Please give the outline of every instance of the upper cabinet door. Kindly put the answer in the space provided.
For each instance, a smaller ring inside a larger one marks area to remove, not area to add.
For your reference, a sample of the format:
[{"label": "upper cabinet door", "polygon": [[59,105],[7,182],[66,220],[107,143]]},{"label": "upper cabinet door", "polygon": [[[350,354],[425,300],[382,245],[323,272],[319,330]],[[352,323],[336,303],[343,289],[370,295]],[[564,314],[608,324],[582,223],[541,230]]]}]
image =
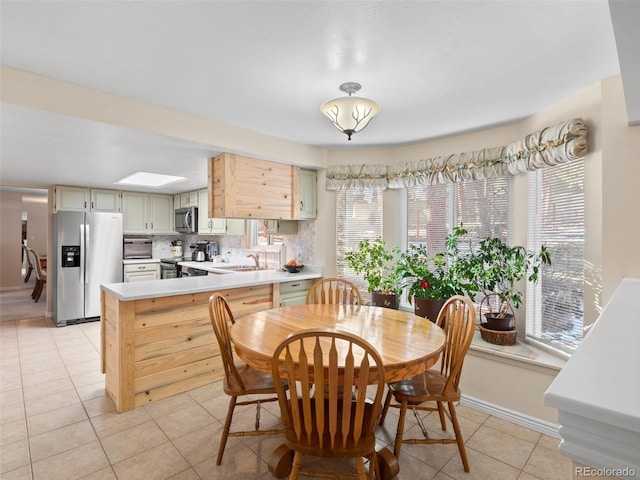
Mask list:
[{"label": "upper cabinet door", "polygon": [[89,188],[66,186],[55,186],[55,211],[80,211],[80,212],[88,210],[89,194]]},{"label": "upper cabinet door", "polygon": [[209,160],[209,187],[212,193],[209,206],[209,218],[219,218],[294,219],[294,173],[295,167],[287,165],[226,153],[224,153]]},{"label": "upper cabinet door", "polygon": [[198,191],[194,191],[192,192],[187,192],[180,194],[180,201],[181,207],[197,207],[199,204],[199,198]]},{"label": "upper cabinet door", "polygon": [[198,234],[202,234],[206,235],[211,234],[211,222],[208,216],[208,194],[207,189],[203,189],[198,192],[199,203],[198,208]]},{"label": "upper cabinet door", "polygon": [[123,232],[127,234],[147,234],[149,231],[149,227],[147,207],[147,198],[148,194],[136,192],[123,192],[122,196],[123,226]]},{"label": "upper cabinet door", "polygon": [[174,228],[174,222],[175,218],[173,206],[173,196],[169,195],[149,194],[148,198],[149,204],[149,233],[156,234],[171,234],[175,233]]},{"label": "upper cabinet door", "polygon": [[315,219],[317,215],[317,172],[313,170],[308,170],[300,169],[299,174],[299,207],[299,219]]},{"label": "upper cabinet door", "polygon": [[91,197],[91,203],[90,207],[91,211],[100,212],[121,212],[121,192],[113,190],[109,190],[91,189],[90,193]]}]

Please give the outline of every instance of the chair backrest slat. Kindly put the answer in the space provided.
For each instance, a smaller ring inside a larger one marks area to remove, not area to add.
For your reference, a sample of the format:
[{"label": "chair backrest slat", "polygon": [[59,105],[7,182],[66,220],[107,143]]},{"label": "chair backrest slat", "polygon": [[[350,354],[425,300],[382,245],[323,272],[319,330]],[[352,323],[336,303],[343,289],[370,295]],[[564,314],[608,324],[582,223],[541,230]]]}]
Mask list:
[{"label": "chair backrest slat", "polygon": [[233,350],[233,345],[231,341],[229,329],[229,324],[234,324],[235,320],[228,304],[223,295],[219,293],[215,293],[209,299],[209,310],[212,326],[219,346],[227,383],[230,387],[234,387],[241,391],[246,389],[235,365]]},{"label": "chair backrest slat", "polygon": [[31,263],[37,279],[43,280],[45,275],[42,269],[39,256],[35,250],[28,248],[28,252]]},{"label": "chair backrest slat", "polygon": [[[272,369],[274,379],[287,378],[289,396],[279,382],[275,382],[285,429],[295,433],[295,438],[302,444],[323,449],[345,448],[357,442],[366,435],[372,435],[376,419],[381,409],[381,400],[384,389],[384,370],[380,356],[376,350],[364,340],[349,333],[323,329],[313,329],[293,334],[283,341],[273,354]],[[376,385],[371,407],[367,395],[373,392],[366,387],[371,384]],[[367,414],[369,407],[375,410]]]},{"label": "chair backrest slat", "polygon": [[341,304],[362,305],[362,297],[356,285],[349,281],[341,278],[332,278],[321,279],[311,286],[307,294],[306,301],[307,304]]},{"label": "chair backrest slat", "polygon": [[457,389],[465,356],[472,341],[476,323],[476,313],[474,305],[469,298],[462,296],[454,296],[447,301],[440,311],[436,323],[444,329],[446,334],[445,344],[440,367],[441,374],[447,378],[443,392]]}]

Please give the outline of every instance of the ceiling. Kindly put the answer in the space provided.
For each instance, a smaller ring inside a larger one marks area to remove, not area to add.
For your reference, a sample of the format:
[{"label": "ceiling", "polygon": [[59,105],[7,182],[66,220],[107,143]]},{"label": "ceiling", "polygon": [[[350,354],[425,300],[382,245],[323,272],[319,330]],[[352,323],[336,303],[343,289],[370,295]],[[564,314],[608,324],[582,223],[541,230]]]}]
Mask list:
[{"label": "ceiling", "polygon": [[[1,0],[1,61],[2,65],[311,146],[338,149],[404,145],[508,123],[527,117],[631,65],[636,71],[640,61],[626,62],[619,60],[609,4],[606,0],[416,1],[164,1],[46,2]],[[117,189],[112,182],[137,170],[186,175],[186,181],[164,189],[168,193],[205,187],[207,157],[218,152],[215,147],[3,103],[0,121],[1,142],[0,175],[2,182],[45,185],[60,183]],[[342,95],[337,86],[349,80],[363,84],[360,93],[381,103],[381,113],[350,142],[321,115],[318,107],[327,99]],[[633,36],[625,41],[640,44],[638,33]],[[627,57],[637,57],[635,46]]]}]

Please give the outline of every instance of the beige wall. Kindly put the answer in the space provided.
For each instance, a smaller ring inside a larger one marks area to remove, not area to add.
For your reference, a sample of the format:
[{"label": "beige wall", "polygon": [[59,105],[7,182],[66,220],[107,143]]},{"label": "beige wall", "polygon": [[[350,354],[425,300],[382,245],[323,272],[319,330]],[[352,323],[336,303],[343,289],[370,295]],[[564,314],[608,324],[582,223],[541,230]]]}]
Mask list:
[{"label": "beige wall", "polygon": [[[208,144],[228,151],[305,166],[319,168],[318,217],[316,221],[316,259],[325,263],[327,275],[335,273],[335,193],[325,190],[324,168],[331,164],[394,163],[503,145],[551,124],[575,117],[583,117],[588,127],[589,153],[585,161],[586,225],[586,266],[594,284],[587,291],[585,318],[588,322],[596,318],[598,310],[610,297],[624,276],[640,276],[640,254],[637,248],[637,239],[640,233],[640,215],[636,210],[640,200],[640,190],[637,186],[640,170],[640,126],[627,127],[622,87],[619,76],[598,83],[524,120],[509,125],[397,148],[329,151],[297,144],[199,118],[2,67],[3,84],[0,93],[3,101],[63,114],[111,123],[140,130]],[[543,395],[554,374],[521,367],[518,363],[502,362],[472,354],[466,362],[463,389],[466,394],[539,418],[555,422],[555,413],[543,405]],[[516,179],[516,242],[525,243],[526,183],[523,175]],[[398,192],[385,191],[384,235],[389,242],[400,244],[393,227],[397,221]]]},{"label": "beige wall", "polygon": [[610,299],[615,289],[623,277],[640,277],[640,251],[639,247],[640,229],[640,190],[638,183],[640,176],[640,125],[628,127],[620,76],[602,82],[602,193],[602,236],[603,240],[602,263],[603,292],[605,301]]},{"label": "beige wall", "polygon": [[0,191],[0,289],[5,290],[19,288],[23,286],[21,273],[22,259],[21,247],[22,239],[21,218],[22,220],[22,209],[21,194],[17,192],[7,191]]},{"label": "beige wall", "polygon": [[[371,151],[332,151],[328,158],[330,164],[391,163],[462,152],[507,144],[525,135],[564,120],[579,117],[584,119],[588,128],[588,154],[585,160],[585,271],[589,280],[585,293],[585,324],[593,322],[624,276],[640,277],[640,252],[637,247],[640,230],[640,215],[636,210],[640,202],[640,188],[636,185],[640,174],[640,126],[627,127],[621,80],[619,76],[598,83],[516,124],[442,139],[402,148]],[[474,352],[466,359],[461,388],[466,395],[550,422],[557,422],[555,410],[544,405],[543,395],[555,377],[555,369],[530,367],[520,363]],[[527,191],[525,174],[515,178],[516,224],[515,242],[526,244],[526,221]],[[319,220],[329,225],[328,218],[334,219],[335,193],[320,189],[318,203],[324,207]],[[396,223],[397,196],[389,189],[385,194],[384,225]],[[335,262],[335,225],[331,236],[327,234],[325,243],[317,246],[325,249],[328,270]],[[400,244],[391,228],[385,227],[385,239]]]},{"label": "beige wall", "polygon": [[28,246],[33,249],[41,256],[47,254],[48,232],[48,212],[47,197],[46,190],[44,195],[40,195],[22,194],[22,211],[27,213],[27,238]]}]

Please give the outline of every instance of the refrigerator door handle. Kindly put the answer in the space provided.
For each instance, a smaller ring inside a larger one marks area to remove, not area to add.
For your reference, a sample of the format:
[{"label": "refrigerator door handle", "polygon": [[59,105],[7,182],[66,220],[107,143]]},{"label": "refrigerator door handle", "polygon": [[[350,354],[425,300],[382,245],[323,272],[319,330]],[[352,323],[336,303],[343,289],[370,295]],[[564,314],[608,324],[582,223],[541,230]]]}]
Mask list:
[{"label": "refrigerator door handle", "polygon": [[88,226],[81,224],[80,227],[80,284],[86,283],[85,268],[86,249],[85,226],[88,232]]}]

